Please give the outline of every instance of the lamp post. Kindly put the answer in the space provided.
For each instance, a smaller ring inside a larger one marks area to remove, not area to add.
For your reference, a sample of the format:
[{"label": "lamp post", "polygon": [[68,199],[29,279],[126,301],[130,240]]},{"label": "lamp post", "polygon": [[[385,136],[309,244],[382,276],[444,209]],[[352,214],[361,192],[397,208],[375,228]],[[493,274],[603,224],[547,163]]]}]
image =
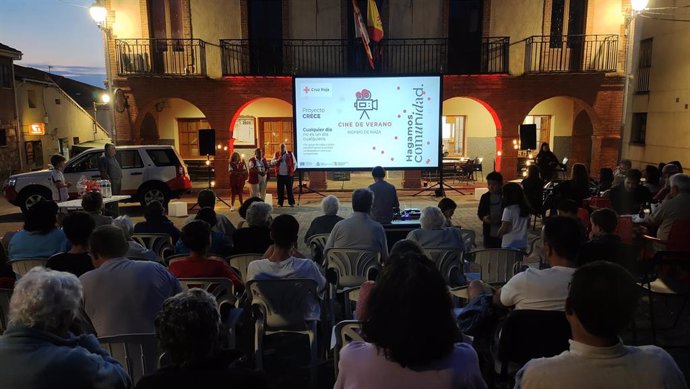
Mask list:
[{"label": "lamp post", "polygon": [[94,129],[93,132],[94,136],[94,140],[96,140],[97,128],[97,119],[98,107],[101,106],[105,106],[109,104],[111,99],[109,94],[106,93],[100,96],[100,101],[93,100],[93,108],[94,112],[93,119],[93,125]]},{"label": "lamp post", "polygon": [[[108,101],[106,102],[102,101],[101,105],[107,104],[113,94],[113,79],[112,72],[109,49],[112,31],[112,27],[108,23],[108,11],[105,5],[105,0],[96,0],[89,9],[90,15],[98,27],[102,31],[105,50],[105,59],[107,83],[107,88],[108,92],[107,97]],[[113,144],[117,144],[117,136],[114,110],[111,110],[110,134],[112,139]],[[94,110],[96,110],[96,103],[94,100]]]}]

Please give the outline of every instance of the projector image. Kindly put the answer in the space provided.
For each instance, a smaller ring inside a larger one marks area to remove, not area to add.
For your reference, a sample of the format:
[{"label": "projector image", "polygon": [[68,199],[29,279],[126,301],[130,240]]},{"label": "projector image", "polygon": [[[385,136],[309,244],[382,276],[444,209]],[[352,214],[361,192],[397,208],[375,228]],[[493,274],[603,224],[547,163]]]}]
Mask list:
[{"label": "projector image", "polygon": [[378,100],[376,99],[369,99],[367,100],[361,99],[354,102],[354,108],[359,111],[377,110],[378,108]]}]

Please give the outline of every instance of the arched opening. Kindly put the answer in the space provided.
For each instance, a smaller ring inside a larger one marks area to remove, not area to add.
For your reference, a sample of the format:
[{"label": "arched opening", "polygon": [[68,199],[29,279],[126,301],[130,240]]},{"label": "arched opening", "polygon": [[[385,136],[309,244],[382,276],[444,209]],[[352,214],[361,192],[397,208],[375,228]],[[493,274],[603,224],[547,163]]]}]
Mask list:
[{"label": "arched opening", "polygon": [[176,98],[165,98],[154,101],[144,116],[140,129],[140,137],[143,142],[153,138],[155,130],[156,142],[151,143],[171,145],[177,149],[185,161],[206,159],[200,154],[199,147],[198,134],[200,129],[207,129],[211,128],[204,114],[198,107],[184,99]]},{"label": "arched opening", "polygon": [[[549,143],[551,149],[560,161],[567,156],[569,167],[574,163],[583,163],[589,170],[591,157],[593,125],[591,114],[592,108],[579,99],[563,96],[559,96],[544,100],[535,105],[525,118],[522,124],[536,124],[537,148],[544,142]],[[524,162],[527,156],[520,153],[518,163]]]},{"label": "arched opening", "polygon": [[500,136],[502,128],[499,118],[491,106],[481,100],[469,97],[455,97],[443,101],[442,114],[442,140],[443,146],[449,157],[482,158],[482,168],[484,172],[489,172],[495,169],[500,169],[500,157],[496,153],[501,150]]},{"label": "arched opening", "polygon": [[293,105],[279,98],[262,97],[248,101],[237,110],[231,121],[229,130],[232,135],[234,150],[247,157],[253,155],[253,150],[258,147],[262,148],[265,154],[269,156],[278,151],[280,143],[285,143],[289,150],[294,150],[293,119]]},{"label": "arched opening", "polygon": [[156,121],[152,114],[149,111],[144,117],[141,125],[140,136],[142,140],[142,144],[157,144],[159,139],[158,127],[157,126]]}]

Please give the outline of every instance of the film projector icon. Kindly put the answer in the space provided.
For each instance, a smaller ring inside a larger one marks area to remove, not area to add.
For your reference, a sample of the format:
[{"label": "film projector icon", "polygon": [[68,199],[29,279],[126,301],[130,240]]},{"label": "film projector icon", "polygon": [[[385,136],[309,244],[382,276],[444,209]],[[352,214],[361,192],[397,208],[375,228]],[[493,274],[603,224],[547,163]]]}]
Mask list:
[{"label": "film projector icon", "polygon": [[358,111],[361,111],[360,119],[361,121],[365,115],[369,120],[370,119],[368,111],[378,110],[378,99],[371,99],[371,93],[368,89],[364,89],[361,91],[356,92],[356,100],[354,104],[354,108]]}]

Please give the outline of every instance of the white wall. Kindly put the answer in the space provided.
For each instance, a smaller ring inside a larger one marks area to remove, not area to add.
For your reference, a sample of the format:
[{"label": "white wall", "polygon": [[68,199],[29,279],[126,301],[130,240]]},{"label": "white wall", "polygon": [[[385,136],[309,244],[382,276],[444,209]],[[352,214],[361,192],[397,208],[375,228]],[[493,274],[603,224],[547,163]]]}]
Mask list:
[{"label": "white wall", "polygon": [[553,143],[554,136],[571,136],[573,126],[575,103],[571,98],[563,97],[555,97],[543,101],[538,104],[530,111],[528,115],[552,115],[551,122],[550,143]]},{"label": "white wall", "polygon": [[156,120],[159,133],[159,139],[175,140],[174,141],[175,148],[179,148],[178,126],[177,119],[180,118],[205,118],[205,115],[194,105],[184,100],[175,98],[164,99],[166,106],[161,112],[152,111],[151,113]]},{"label": "white wall", "polygon": [[487,109],[479,103],[471,99],[459,97],[446,100],[443,102],[442,115],[462,115],[467,116],[465,126],[465,137],[496,137],[496,126],[492,116]]},{"label": "white wall", "polygon": [[225,0],[219,1],[201,0],[191,0],[190,3],[193,38],[203,40],[207,42],[205,49],[206,55],[207,73],[209,77],[218,78],[222,77],[221,51],[218,45],[220,39],[238,39],[242,38],[241,29],[240,0]]}]

